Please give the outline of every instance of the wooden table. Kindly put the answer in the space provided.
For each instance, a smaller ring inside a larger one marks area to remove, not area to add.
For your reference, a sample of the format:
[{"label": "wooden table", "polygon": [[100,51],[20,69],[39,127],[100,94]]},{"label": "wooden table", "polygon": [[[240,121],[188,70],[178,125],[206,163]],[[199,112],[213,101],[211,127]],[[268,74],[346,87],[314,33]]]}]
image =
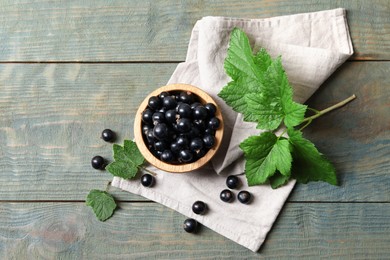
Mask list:
[{"label": "wooden table", "polygon": [[[235,259],[266,258],[338,258],[381,259],[390,258],[390,61],[390,1],[333,1],[306,0],[290,1],[204,1],[148,0],[88,1],[0,0],[0,7],[0,159],[0,259],[127,259],[146,258],[210,259],[227,258]],[[197,19],[209,15],[257,18],[346,7],[355,53],[321,88],[307,103],[320,110],[355,93],[359,97],[348,105],[319,119],[305,130],[305,134],[335,163],[341,185],[337,187],[321,183],[296,186],[259,253],[254,253],[206,228],[198,236],[184,233],[181,224],[185,217],[156,203],[111,188],[121,207],[111,219],[103,223],[96,220],[90,208],[85,206],[84,200],[90,189],[104,189],[111,177],[108,173],[91,169],[90,160],[96,154],[112,159],[111,146],[99,138],[102,129],[110,128],[118,133],[118,144],[133,137],[132,128],[135,111],[140,102],[147,93],[166,83],[177,64],[184,60],[191,30]]]}]

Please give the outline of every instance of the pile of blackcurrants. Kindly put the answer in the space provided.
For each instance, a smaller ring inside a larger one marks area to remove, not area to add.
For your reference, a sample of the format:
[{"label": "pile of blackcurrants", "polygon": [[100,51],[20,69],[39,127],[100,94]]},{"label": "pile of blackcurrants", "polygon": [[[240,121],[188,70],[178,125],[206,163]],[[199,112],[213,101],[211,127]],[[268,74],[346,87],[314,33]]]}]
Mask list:
[{"label": "pile of blackcurrants", "polygon": [[144,141],[150,151],[155,157],[164,162],[172,164],[185,164],[194,162],[203,157],[216,143],[215,134],[221,123],[216,116],[217,107],[211,103],[202,104],[198,96],[189,91],[172,91],[168,92],[164,91],[157,96],[153,96],[149,98],[147,107],[142,113],[142,131]]}]

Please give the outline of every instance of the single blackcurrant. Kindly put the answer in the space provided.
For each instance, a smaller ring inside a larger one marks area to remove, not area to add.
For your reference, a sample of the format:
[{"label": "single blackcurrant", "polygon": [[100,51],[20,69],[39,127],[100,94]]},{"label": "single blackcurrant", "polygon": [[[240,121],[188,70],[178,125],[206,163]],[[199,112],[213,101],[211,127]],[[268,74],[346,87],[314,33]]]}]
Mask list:
[{"label": "single blackcurrant", "polygon": [[159,123],[163,123],[165,120],[165,113],[159,112],[155,112],[152,116],[153,123],[155,124]]},{"label": "single blackcurrant", "polygon": [[203,143],[202,139],[197,137],[197,138],[192,139],[189,146],[191,151],[195,151],[200,150],[203,148]]},{"label": "single blackcurrant", "polygon": [[153,110],[158,110],[160,108],[161,104],[161,102],[159,98],[155,96],[153,96],[149,98],[148,102],[148,106]]},{"label": "single blackcurrant", "polygon": [[113,142],[115,138],[115,133],[110,129],[104,129],[102,132],[101,137],[104,141],[109,142]]},{"label": "single blackcurrant", "polygon": [[231,175],[227,177],[226,182],[227,187],[231,189],[236,189],[239,185],[240,182],[238,177],[233,175]]},{"label": "single blackcurrant", "polygon": [[142,121],[147,124],[152,124],[153,122],[152,118],[153,114],[153,111],[151,109],[147,109],[143,111],[142,116]]},{"label": "single blackcurrant", "polygon": [[182,104],[178,105],[177,109],[177,113],[179,114],[181,118],[190,118],[192,115],[192,110],[189,104],[185,103],[180,103]]},{"label": "single blackcurrant", "polygon": [[192,233],[196,232],[198,224],[198,222],[196,220],[192,219],[186,219],[183,224],[183,228],[186,232],[191,233]]},{"label": "single blackcurrant", "polygon": [[181,118],[177,123],[177,130],[181,133],[186,133],[190,131],[192,127],[191,120],[186,118]]},{"label": "single blackcurrant", "polygon": [[215,105],[211,103],[208,103],[203,106],[207,109],[209,117],[214,117],[217,109]]},{"label": "single blackcurrant", "polygon": [[220,199],[225,202],[231,202],[233,200],[234,196],[234,194],[228,189],[223,190],[220,194]]},{"label": "single blackcurrant", "polygon": [[208,123],[208,128],[215,130],[219,128],[220,124],[220,120],[216,117],[214,117],[210,119]]},{"label": "single blackcurrant", "polygon": [[91,164],[94,169],[103,169],[105,166],[105,161],[103,157],[99,156],[94,156],[91,161]]},{"label": "single blackcurrant", "polygon": [[164,123],[160,123],[156,124],[153,130],[153,133],[154,137],[160,140],[167,138],[169,133],[167,125]]},{"label": "single blackcurrant", "polygon": [[202,201],[197,201],[193,203],[192,208],[193,212],[196,214],[200,214],[200,215],[205,213],[207,210],[207,205]]},{"label": "single blackcurrant", "polygon": [[170,150],[164,150],[160,156],[160,159],[165,162],[169,162],[173,161],[174,157],[174,155],[172,151]]},{"label": "single blackcurrant", "polygon": [[238,200],[242,203],[245,204],[249,204],[251,200],[251,194],[247,191],[240,191],[237,196]]},{"label": "single blackcurrant", "polygon": [[182,162],[190,162],[193,158],[193,153],[189,150],[181,150],[179,153],[179,157]]},{"label": "single blackcurrant", "polygon": [[165,113],[165,120],[170,123],[175,123],[176,121],[176,111],[173,109],[169,109],[171,110],[167,110]]},{"label": "single blackcurrant", "polygon": [[150,174],[145,174],[141,176],[141,184],[145,187],[152,187],[154,183],[154,177]]},{"label": "single blackcurrant", "polygon": [[215,137],[213,135],[207,134],[203,137],[203,141],[206,148],[212,148],[214,146],[215,142]]},{"label": "single blackcurrant", "polygon": [[163,106],[167,109],[174,109],[176,107],[177,103],[174,97],[170,96],[167,96],[163,98]]},{"label": "single blackcurrant", "polygon": [[190,104],[194,102],[194,94],[190,93],[192,92],[186,92],[184,91],[180,93],[179,98],[180,101],[185,103]]},{"label": "single blackcurrant", "polygon": [[193,110],[193,118],[196,119],[205,119],[208,115],[207,109],[203,106],[200,105],[200,106],[195,107]]}]

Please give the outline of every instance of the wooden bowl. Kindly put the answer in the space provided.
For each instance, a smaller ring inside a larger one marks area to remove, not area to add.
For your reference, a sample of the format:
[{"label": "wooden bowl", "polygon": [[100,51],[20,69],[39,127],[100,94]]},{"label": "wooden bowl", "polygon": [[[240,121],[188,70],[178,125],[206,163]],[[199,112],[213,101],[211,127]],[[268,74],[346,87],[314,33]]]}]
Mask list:
[{"label": "wooden bowl", "polygon": [[[164,86],[157,89],[149,94],[140,105],[135,117],[134,128],[134,134],[136,143],[141,153],[147,161],[156,167],[167,172],[180,173],[188,172],[199,168],[206,164],[215,154],[220,146],[223,135],[223,119],[219,108],[215,102],[207,93],[200,89],[191,85],[185,84],[172,84],[170,85]],[[170,164],[162,161],[155,157],[149,150],[143,139],[142,128],[142,112],[148,107],[148,101],[151,96],[157,96],[164,91],[188,91],[198,96],[201,104],[212,103],[217,107],[217,111],[215,115],[220,121],[220,127],[216,130],[215,137],[216,141],[214,146],[201,158],[194,162],[185,164]]]}]

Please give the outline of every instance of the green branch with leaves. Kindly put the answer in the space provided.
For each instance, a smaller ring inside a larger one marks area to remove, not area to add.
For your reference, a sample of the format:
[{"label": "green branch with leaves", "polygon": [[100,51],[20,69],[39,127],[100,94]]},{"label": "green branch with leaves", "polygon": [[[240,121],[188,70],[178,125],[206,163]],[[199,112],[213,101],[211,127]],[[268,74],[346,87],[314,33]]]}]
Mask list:
[{"label": "green branch with leaves", "polygon": [[[315,119],[332,110],[342,106],[354,99],[355,95],[333,106],[321,111],[309,108],[305,105],[293,101],[293,91],[283,67],[280,56],[274,59],[263,48],[254,55],[247,36],[242,30],[235,28],[231,34],[227,56],[224,63],[224,67],[227,74],[232,79],[218,94],[233,110],[243,115],[244,121],[256,123],[256,128],[266,131],[256,136],[251,136],[243,141],[240,145],[246,159],[245,172],[249,186],[269,183],[274,189],[286,184],[292,177],[302,184],[311,181],[324,181],[337,186],[337,180],[335,168],[317,149],[313,143],[303,137],[301,131]],[[280,136],[275,135],[274,131],[284,126],[286,128]],[[308,109],[314,112],[313,116],[305,118],[305,114]],[[294,128],[304,124],[300,129]]]}]

